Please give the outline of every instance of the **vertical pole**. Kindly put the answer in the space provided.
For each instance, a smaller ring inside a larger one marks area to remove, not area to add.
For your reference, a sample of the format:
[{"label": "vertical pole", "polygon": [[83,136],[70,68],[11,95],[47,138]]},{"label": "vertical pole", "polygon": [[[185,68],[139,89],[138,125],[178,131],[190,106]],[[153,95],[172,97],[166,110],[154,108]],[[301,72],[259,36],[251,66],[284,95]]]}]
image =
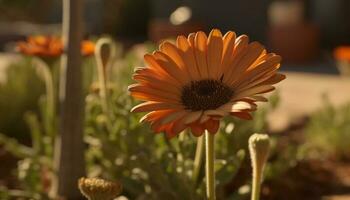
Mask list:
[{"label": "vertical pole", "polygon": [[85,176],[84,146],[83,143],[83,110],[84,106],[82,88],[82,78],[80,45],[82,38],[82,32],[83,0],[63,0],[63,40],[65,52],[62,58],[60,77],[60,89],[59,93],[60,107],[60,128],[55,145],[54,165],[57,173],[57,178],[54,184],[53,191],[56,196],[66,199],[81,199],[82,197],[77,187],[78,178]]}]

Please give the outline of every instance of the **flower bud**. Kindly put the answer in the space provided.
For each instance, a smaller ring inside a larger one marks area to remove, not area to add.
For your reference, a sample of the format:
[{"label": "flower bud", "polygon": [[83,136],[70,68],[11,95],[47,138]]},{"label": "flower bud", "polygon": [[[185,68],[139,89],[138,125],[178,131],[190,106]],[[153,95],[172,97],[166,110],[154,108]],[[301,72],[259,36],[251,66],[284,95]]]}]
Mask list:
[{"label": "flower bud", "polygon": [[263,172],[265,164],[266,164],[269,152],[270,146],[269,136],[265,134],[260,134],[254,133],[249,139],[249,148],[252,165],[253,171],[253,176],[257,176],[258,179],[259,177],[259,182],[261,182]]},{"label": "flower bud", "polygon": [[251,199],[254,200],[259,200],[260,198],[260,191],[262,180],[264,168],[265,164],[266,164],[269,152],[270,145],[269,136],[265,134],[260,134],[254,133],[249,139],[249,148],[252,165],[253,170],[252,189],[252,194]]}]

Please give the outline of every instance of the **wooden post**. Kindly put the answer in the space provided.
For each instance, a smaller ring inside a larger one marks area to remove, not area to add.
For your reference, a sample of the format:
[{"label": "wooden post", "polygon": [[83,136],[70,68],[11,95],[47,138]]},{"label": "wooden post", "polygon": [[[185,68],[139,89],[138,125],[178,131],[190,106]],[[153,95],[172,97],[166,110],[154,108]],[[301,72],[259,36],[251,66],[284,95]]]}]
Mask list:
[{"label": "wooden post", "polygon": [[53,194],[57,197],[62,197],[65,199],[83,199],[78,189],[77,184],[79,178],[85,175],[84,147],[83,142],[83,115],[84,105],[82,87],[82,78],[80,45],[83,33],[82,32],[83,0],[63,0],[63,39],[65,51],[62,59],[60,77],[60,89],[59,93],[60,107],[60,129],[56,140],[55,149],[54,167],[57,173],[57,177],[53,187]]}]

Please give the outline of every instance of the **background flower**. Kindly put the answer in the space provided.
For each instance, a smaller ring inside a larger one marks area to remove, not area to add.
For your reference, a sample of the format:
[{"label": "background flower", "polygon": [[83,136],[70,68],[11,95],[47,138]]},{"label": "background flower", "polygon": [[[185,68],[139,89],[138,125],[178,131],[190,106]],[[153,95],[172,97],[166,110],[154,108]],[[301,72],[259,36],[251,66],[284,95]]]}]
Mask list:
[{"label": "background flower", "polygon": [[85,41],[82,41],[81,46],[81,52],[83,56],[89,56],[94,54],[95,48],[95,43],[91,41],[87,40],[83,40]]},{"label": "background flower", "polygon": [[337,60],[346,61],[350,61],[350,46],[339,46],[341,47],[337,47],[334,51],[334,56]]},{"label": "background flower", "polygon": [[22,53],[27,55],[31,55],[47,57],[56,57],[61,55],[63,51],[63,45],[61,40],[59,37],[51,36],[29,36],[26,41],[19,42],[17,45],[17,50]]},{"label": "background flower", "polygon": [[[24,54],[29,55],[43,57],[56,57],[60,56],[63,52],[63,43],[61,38],[60,37],[52,36],[29,36],[26,41],[22,41],[17,43],[17,51],[18,51]],[[95,46],[93,42],[88,40],[84,40],[81,44],[81,54],[84,56],[90,56],[94,54]]]}]

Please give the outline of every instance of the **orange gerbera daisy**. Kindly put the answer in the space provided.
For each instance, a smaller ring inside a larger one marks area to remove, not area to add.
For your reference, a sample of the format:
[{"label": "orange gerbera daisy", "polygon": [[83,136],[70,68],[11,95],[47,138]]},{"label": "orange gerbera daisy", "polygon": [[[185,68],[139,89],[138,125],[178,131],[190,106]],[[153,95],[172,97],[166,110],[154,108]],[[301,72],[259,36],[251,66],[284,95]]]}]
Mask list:
[{"label": "orange gerbera daisy", "polygon": [[246,35],[237,36],[234,32],[227,32],[224,37],[219,30],[215,29],[208,36],[203,32],[192,33],[187,38],[183,36],[178,37],[175,45],[169,42],[164,42],[160,45],[159,50],[144,56],[147,67],[137,68],[133,77],[138,83],[129,86],[129,90],[135,98],[146,101],[134,107],[131,112],[149,112],[140,120],[150,122],[152,129],[156,132],[164,132],[170,137],[176,136],[180,132],[189,127],[195,136],[201,136],[206,129],[211,133],[216,133],[219,127],[220,118],[230,115],[245,119],[252,119],[250,112],[255,111],[257,107],[255,102],[268,100],[260,95],[269,92],[275,89],[272,85],[283,80],[285,76],[276,72],[280,65],[281,57],[273,53],[267,53],[263,46],[257,42],[250,43]]},{"label": "orange gerbera daisy", "polygon": [[[17,45],[17,50],[22,53],[28,55],[44,57],[57,57],[62,55],[63,51],[63,43],[60,37],[52,36],[29,36],[26,41],[18,42]],[[87,40],[83,40],[81,44],[81,54],[84,56],[89,56],[93,54],[95,46],[93,42]]]},{"label": "orange gerbera daisy", "polygon": [[27,41],[19,42],[17,46],[18,51],[24,54],[28,55],[32,55],[46,57],[56,57],[61,55],[63,51],[63,45],[61,40],[59,37],[49,36],[28,36]]}]

